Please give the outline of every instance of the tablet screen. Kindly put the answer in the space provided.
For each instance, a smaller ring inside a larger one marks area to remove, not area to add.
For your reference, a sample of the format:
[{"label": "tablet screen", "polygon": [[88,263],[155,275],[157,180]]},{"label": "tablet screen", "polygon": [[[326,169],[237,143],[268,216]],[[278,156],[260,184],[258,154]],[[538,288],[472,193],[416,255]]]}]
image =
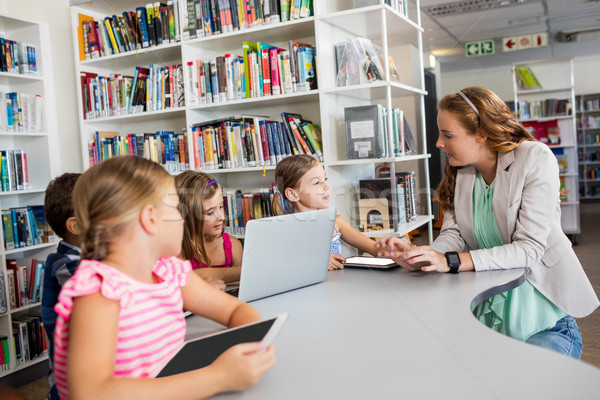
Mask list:
[{"label": "tablet screen", "polygon": [[237,344],[251,342],[257,342],[263,340],[278,318],[274,317],[266,320],[251,324],[229,329],[209,336],[205,336],[186,343],[180,351],[168,363],[157,376],[160,377],[172,375],[208,366],[224,352],[231,347]]},{"label": "tablet screen", "polygon": [[392,266],[397,264],[391,259],[384,257],[350,257],[346,259],[344,264],[349,266],[354,265],[361,266],[359,265],[370,266]]}]

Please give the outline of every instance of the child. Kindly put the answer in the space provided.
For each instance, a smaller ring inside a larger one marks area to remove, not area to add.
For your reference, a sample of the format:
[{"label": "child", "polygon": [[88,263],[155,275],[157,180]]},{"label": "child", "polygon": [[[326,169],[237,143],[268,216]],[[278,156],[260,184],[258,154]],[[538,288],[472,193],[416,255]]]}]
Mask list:
[{"label": "child", "polygon": [[202,172],[186,171],[176,177],[175,182],[180,201],[179,208],[184,218],[184,235],[181,258],[190,260],[195,273],[211,283],[222,280],[227,283],[240,280],[242,252],[243,253],[242,245],[238,239],[224,232],[225,224],[225,217],[222,192],[220,185],[210,176]]},{"label": "child", "polygon": [[54,381],[54,375],[52,369],[52,364],[54,353],[54,332],[57,315],[54,308],[58,301],[59,292],[64,284],[74,273],[79,263],[81,252],[80,245],[81,241],[74,214],[72,196],[73,189],[77,180],[81,174],[77,173],[65,173],[50,182],[45,192],[44,207],[45,216],[51,228],[63,240],[58,244],[56,252],[48,255],[45,266],[41,309],[42,319],[47,336],[50,362],[50,369],[48,377],[50,388],[48,395],[48,400],[58,400],[58,393]]},{"label": "child", "polygon": [[107,159],[92,167],[80,177],[75,187],[73,197],[77,222],[82,239],[82,261],[74,275],[62,289],[56,309],[58,316],[55,332],[55,355],[54,360],[56,384],[62,399],[120,398],[135,399],[195,399],[208,397],[220,392],[244,389],[256,383],[275,362],[273,346],[264,351],[261,343],[246,343],[230,348],[208,367],[154,380],[162,366],[182,347],[186,329],[183,308],[231,327],[259,320],[261,316],[254,308],[214,288],[190,271],[191,263],[176,258],[180,254],[183,235],[183,220],[178,208],[179,202],[173,178],[157,163],[136,156],[120,156]]},{"label": "child", "polygon": [[[309,155],[295,155],[287,157],[277,164],[275,175],[277,190],[273,202],[273,209],[275,215],[329,208],[330,202],[329,185],[323,168],[318,160]],[[377,252],[376,243],[353,228],[341,216],[337,215],[334,228],[328,270],[342,269],[345,259],[341,254],[341,248],[340,239],[361,251],[366,252],[375,256]]]}]

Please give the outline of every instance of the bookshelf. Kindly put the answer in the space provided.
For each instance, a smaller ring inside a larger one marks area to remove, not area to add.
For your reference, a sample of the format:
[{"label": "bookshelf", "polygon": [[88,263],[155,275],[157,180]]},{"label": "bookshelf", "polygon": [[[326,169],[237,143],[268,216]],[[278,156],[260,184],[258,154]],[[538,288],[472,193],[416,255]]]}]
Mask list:
[{"label": "bookshelf", "polygon": [[[146,49],[139,51],[82,61],[75,54],[79,103],[82,104],[80,72],[92,72],[102,74],[130,74],[137,65],[180,63],[185,67],[188,63],[224,55],[242,56],[242,42],[263,42],[286,49],[290,40],[316,46],[318,89],[246,99],[238,99],[209,104],[193,101],[189,94],[192,83],[188,74],[184,73],[186,103],[177,110],[166,110],[85,120],[82,106],[79,111],[83,159],[86,169],[88,165],[88,142],[95,131],[143,132],[161,129],[179,132],[187,128],[188,156],[192,168],[199,169],[194,163],[193,137],[190,133],[195,124],[238,115],[256,115],[279,121],[281,112],[297,113],[322,127],[323,163],[328,175],[335,206],[340,214],[354,226],[358,226],[358,201],[355,187],[360,179],[374,177],[376,165],[386,163],[393,173],[405,170],[417,171],[420,218],[386,232],[372,232],[369,236],[400,235],[427,224],[431,227],[432,218],[429,187],[428,156],[425,149],[423,65],[422,56],[422,31],[418,6],[411,5],[408,11],[409,19],[380,0],[371,6],[355,9],[353,0],[313,2],[313,16],[187,40],[181,31],[181,42]],[[399,157],[364,160],[347,160],[345,152],[344,107],[380,103],[388,108],[401,107],[413,129],[419,151]],[[335,87],[336,60],[334,44],[350,36],[362,35],[382,47],[386,55],[394,55],[402,81],[390,80],[389,62],[385,62],[386,79],[353,87]],[[208,170],[230,194],[236,190],[256,192],[260,189],[272,187],[275,166],[266,166]],[[112,1],[92,1],[71,7],[75,48],[78,48],[77,28],[80,14],[99,18],[145,5],[140,1]]]},{"label": "bookshelf", "polygon": [[577,96],[577,118],[578,144],[580,191],[580,198],[583,200],[595,200],[600,199],[600,93]]},{"label": "bookshelf", "polygon": [[[550,147],[557,158],[559,164],[561,185],[561,222],[563,230],[571,239],[573,243],[577,243],[580,232],[579,193],[579,174],[577,140],[576,105],[574,87],[574,67],[572,58],[559,58],[550,60],[542,60],[513,64],[513,82],[514,98],[517,120],[531,130],[537,139],[545,143]],[[517,71],[523,67],[529,69],[539,83],[538,87],[525,87],[519,82],[523,80]]]},{"label": "bookshelf", "polygon": [[[57,143],[56,115],[51,54],[50,30],[47,24],[0,13],[0,31],[3,38],[29,44],[35,47],[36,73],[28,71],[0,72],[0,93],[15,92],[41,95],[40,107],[34,116],[37,127],[29,131],[20,131],[16,126],[0,128],[0,150],[23,149],[27,155],[27,170],[29,185],[25,190],[6,190],[0,192],[0,206],[2,210],[43,204],[45,189],[48,183],[58,172],[58,156],[51,153],[52,143]],[[13,307],[8,297],[9,287],[7,276],[7,260],[16,258],[45,260],[48,254],[55,249],[56,241],[44,243],[7,250],[4,245],[0,245],[0,273],[3,277],[0,289],[0,296],[4,296],[6,312],[0,315],[0,337],[7,336],[12,343],[13,335],[13,323],[29,315],[40,315],[40,302]],[[48,357],[46,352],[21,363],[17,363],[15,349],[11,342],[9,349],[10,362],[0,368],[0,378],[45,361]],[[6,233],[1,228],[2,242]]]}]

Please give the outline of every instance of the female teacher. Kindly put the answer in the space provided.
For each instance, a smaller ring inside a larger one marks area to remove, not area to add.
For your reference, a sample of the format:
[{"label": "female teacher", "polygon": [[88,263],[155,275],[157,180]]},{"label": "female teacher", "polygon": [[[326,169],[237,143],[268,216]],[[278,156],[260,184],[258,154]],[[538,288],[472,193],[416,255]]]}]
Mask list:
[{"label": "female teacher", "polygon": [[575,358],[580,358],[582,349],[581,333],[573,317],[586,317],[598,307],[599,301],[568,239],[561,229],[559,189],[559,171],[556,158],[546,145],[535,140],[524,127],[517,123],[507,105],[495,93],[480,87],[468,87],[454,94],[446,95],[439,103],[438,123],[439,137],[436,144],[447,156],[444,177],[437,190],[438,198],[444,212],[444,221],[438,238],[429,246],[413,246],[397,238],[387,237],[379,241],[380,254],[391,257],[401,266],[410,270],[449,272],[525,268],[526,281],[517,288],[494,296],[480,304],[474,311],[476,317],[490,328],[514,338],[557,351]]}]

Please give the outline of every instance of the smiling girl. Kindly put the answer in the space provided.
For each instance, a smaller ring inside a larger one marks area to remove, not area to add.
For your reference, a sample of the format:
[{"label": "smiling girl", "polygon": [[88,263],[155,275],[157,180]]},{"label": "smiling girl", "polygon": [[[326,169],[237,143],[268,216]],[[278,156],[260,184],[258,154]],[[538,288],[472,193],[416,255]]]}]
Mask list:
[{"label": "smiling girl", "polygon": [[191,261],[195,273],[211,283],[230,282],[239,281],[243,249],[239,240],[224,232],[225,224],[225,216],[221,186],[210,176],[202,172],[186,171],[176,177],[175,182],[180,200],[180,210],[184,218],[184,235],[181,258]]},{"label": "smiling girl", "polygon": [[[274,214],[276,215],[330,208],[330,198],[329,185],[323,168],[319,161],[310,155],[294,155],[284,159],[278,163],[275,172],[277,191],[273,200],[273,206]],[[346,258],[341,255],[341,246],[340,239],[361,251],[376,255],[378,250],[374,241],[368,238],[356,230],[345,220],[337,214],[333,233],[329,266],[329,270],[336,269],[342,269]]]}]

